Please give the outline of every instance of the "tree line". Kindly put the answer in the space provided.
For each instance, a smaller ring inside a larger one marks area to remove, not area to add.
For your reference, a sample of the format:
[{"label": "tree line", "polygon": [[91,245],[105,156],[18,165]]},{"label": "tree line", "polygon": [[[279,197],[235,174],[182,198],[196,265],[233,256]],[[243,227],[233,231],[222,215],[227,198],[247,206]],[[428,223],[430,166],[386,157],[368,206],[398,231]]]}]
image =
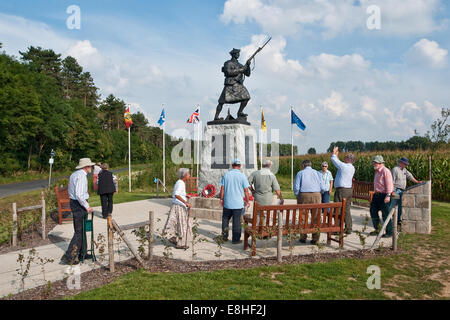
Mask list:
[{"label": "tree line", "polygon": [[[25,51],[20,53],[19,59],[8,55],[4,52],[0,54],[0,111],[2,115],[0,119],[0,152],[2,156],[0,163],[0,173],[4,175],[18,171],[47,169],[50,150],[55,149],[55,169],[73,168],[81,157],[89,157],[95,161],[108,162],[112,166],[124,164],[128,162],[128,134],[123,121],[123,117],[127,103],[111,94],[101,101],[98,90],[90,73],[83,70],[75,58],[68,56],[64,59],[52,50],[31,46]],[[142,112],[132,114],[133,124],[131,134],[132,162],[162,161],[162,129],[150,126]],[[166,151],[169,160],[171,149],[179,141],[166,135],[167,146]]]}]

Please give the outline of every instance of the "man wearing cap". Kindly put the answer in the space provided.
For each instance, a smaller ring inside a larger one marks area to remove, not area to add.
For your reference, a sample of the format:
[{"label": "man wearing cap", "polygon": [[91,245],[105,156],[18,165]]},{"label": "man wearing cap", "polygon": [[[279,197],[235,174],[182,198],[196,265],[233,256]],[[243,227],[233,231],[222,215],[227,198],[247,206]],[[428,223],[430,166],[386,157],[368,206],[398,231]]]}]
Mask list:
[{"label": "man wearing cap", "polygon": [[276,192],[280,200],[280,205],[284,204],[284,201],[281,192],[279,184],[276,177],[270,170],[272,164],[271,160],[268,159],[263,162],[262,169],[255,171],[251,173],[248,179],[250,186],[250,190],[253,194],[256,202],[260,205],[272,205],[273,201],[273,192]]},{"label": "man wearing cap", "polygon": [[397,205],[398,205],[398,220],[397,222],[400,226],[401,222],[402,206],[401,202],[402,198],[402,194],[405,189],[407,184],[407,179],[415,183],[421,183],[424,181],[417,181],[414,177],[406,168],[409,164],[409,160],[403,156],[402,158],[398,160],[398,166],[396,166],[392,169],[392,173],[394,188],[395,193],[392,194],[392,198],[390,206],[389,211]]},{"label": "man wearing cap", "polygon": [[342,202],[343,199],[346,199],[346,204],[344,222],[345,223],[344,232],[347,234],[352,234],[352,229],[351,202],[353,193],[352,188],[353,183],[352,181],[355,171],[353,164],[355,160],[354,155],[350,153],[346,155],[343,163],[338,159],[339,150],[337,146],[333,148],[333,154],[331,158],[333,165],[337,168],[337,172],[335,182],[335,189],[334,202]]},{"label": "man wearing cap", "polygon": [[[244,174],[240,171],[241,165],[241,161],[238,159],[234,159],[232,165],[232,170],[225,173],[221,180],[221,187],[220,194],[221,206],[223,207],[222,226],[222,236],[224,241],[228,241],[229,229],[229,222],[232,217],[232,243],[237,244],[243,242],[240,240],[241,234],[241,218],[244,207],[249,207],[249,195],[248,191],[249,185],[248,181]],[[244,202],[244,193],[245,195],[245,205]]]},{"label": "man wearing cap", "polygon": [[[381,226],[381,222],[378,213],[381,209],[383,221],[385,221],[389,214],[391,195],[394,189],[391,171],[384,165],[384,160],[381,155],[377,155],[372,159],[372,164],[375,171],[374,182],[374,193],[370,207],[370,213],[375,231],[371,232],[370,235],[377,235]],[[392,237],[392,221],[389,222],[386,228],[386,232],[383,238]]]},{"label": "man wearing cap", "polygon": [[225,76],[224,88],[219,99],[214,120],[224,120],[219,116],[224,104],[228,104],[241,103],[237,114],[238,118],[244,118],[248,116],[242,112],[250,99],[250,96],[248,91],[243,84],[245,76],[250,76],[251,71],[249,62],[244,65],[240,64],[238,60],[240,53],[240,49],[233,49],[229,54],[233,57],[224,63],[222,70]]},{"label": "man wearing cap", "polygon": [[[325,186],[322,179],[320,175],[316,170],[312,169],[312,164],[310,160],[304,160],[302,163],[302,170],[297,173],[294,183],[294,193],[297,199],[297,204],[321,204],[321,192],[325,191]],[[312,210],[311,214],[312,216],[312,220],[314,223],[318,223],[318,219],[320,219],[320,213],[316,210]],[[320,233],[313,233],[311,243],[315,244],[319,241],[320,237]],[[307,234],[300,234],[300,243],[305,243],[307,238]]]},{"label": "man wearing cap", "polygon": [[91,212],[94,210],[90,206],[87,200],[89,199],[88,188],[87,174],[91,172],[92,168],[95,164],[88,158],[81,158],[79,164],[76,168],[77,170],[70,176],[68,190],[70,201],[70,207],[73,215],[74,229],[74,235],[69,245],[68,249],[61,259],[61,264],[69,264],[71,265],[79,263],[79,255],[84,248],[82,248],[83,244],[83,219],[86,214]]}]

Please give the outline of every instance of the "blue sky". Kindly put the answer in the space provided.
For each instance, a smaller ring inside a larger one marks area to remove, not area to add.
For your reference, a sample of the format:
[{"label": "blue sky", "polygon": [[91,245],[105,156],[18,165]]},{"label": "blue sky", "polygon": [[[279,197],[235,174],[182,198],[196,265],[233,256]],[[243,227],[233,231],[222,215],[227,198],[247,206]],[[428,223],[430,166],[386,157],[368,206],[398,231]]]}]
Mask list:
[{"label": "blue sky", "polygon": [[[423,135],[444,106],[448,107],[450,80],[448,51],[450,47],[449,26],[450,6],[446,0],[407,0],[403,1],[377,0],[304,0],[241,0],[125,1],[23,1],[1,1],[0,6],[0,41],[8,54],[17,55],[31,45],[51,48],[65,56],[73,55],[93,77],[103,97],[111,93],[131,104],[131,112],[143,111],[152,125],[156,125],[162,104],[166,104],[167,131],[188,127],[184,122],[199,103],[201,107],[201,117],[204,123],[212,119],[223,84],[223,75],[220,70],[231,48],[242,48],[242,62],[269,34],[274,38],[257,58],[253,74],[244,81],[252,97],[246,111],[253,126],[258,127],[260,105],[264,107],[268,128],[280,130],[281,143],[290,143],[289,111],[291,104],[308,128],[304,133],[295,128],[295,143],[304,154],[310,146],[323,153],[332,141],[341,140],[383,141],[409,139],[416,128]],[[66,8],[77,4],[81,10],[81,30],[71,30],[66,27]],[[370,15],[365,11],[371,4],[380,8],[380,30],[368,30],[366,22]],[[238,105],[231,105],[231,111],[236,113]]]}]

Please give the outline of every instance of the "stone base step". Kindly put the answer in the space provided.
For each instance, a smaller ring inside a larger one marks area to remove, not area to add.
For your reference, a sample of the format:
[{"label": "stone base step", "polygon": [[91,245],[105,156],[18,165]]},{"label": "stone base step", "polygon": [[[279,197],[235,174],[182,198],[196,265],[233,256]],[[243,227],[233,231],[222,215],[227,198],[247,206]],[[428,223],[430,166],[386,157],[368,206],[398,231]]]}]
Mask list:
[{"label": "stone base step", "polygon": [[190,213],[190,214],[192,218],[196,217],[198,219],[205,219],[218,221],[222,221],[222,210],[211,209],[199,208],[191,208]]},{"label": "stone base step", "polygon": [[211,209],[218,210],[222,210],[222,208],[220,204],[220,200],[221,199],[215,198],[194,197],[189,199],[189,201],[192,205],[193,208]]}]

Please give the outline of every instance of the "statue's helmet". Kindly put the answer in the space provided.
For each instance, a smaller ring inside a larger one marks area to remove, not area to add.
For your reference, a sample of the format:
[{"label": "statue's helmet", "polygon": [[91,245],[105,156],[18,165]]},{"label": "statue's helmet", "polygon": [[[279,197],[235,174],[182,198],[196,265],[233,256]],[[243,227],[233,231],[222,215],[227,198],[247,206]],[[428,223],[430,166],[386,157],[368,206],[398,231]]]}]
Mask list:
[{"label": "statue's helmet", "polygon": [[233,56],[235,54],[239,54],[240,53],[240,49],[233,48],[229,53]]}]

